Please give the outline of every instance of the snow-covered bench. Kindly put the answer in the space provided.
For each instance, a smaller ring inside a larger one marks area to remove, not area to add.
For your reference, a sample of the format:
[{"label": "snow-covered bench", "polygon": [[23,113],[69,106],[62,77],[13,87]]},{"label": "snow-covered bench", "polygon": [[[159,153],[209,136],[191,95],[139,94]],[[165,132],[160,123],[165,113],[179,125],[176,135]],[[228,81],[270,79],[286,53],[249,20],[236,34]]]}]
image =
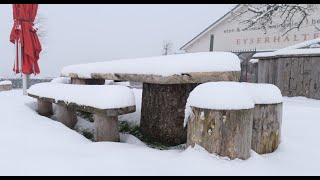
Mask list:
[{"label": "snow-covered bench", "polygon": [[58,120],[70,128],[73,128],[77,121],[76,110],[92,113],[94,114],[95,133],[96,141],[112,141],[116,142],[119,141],[118,120],[118,115],[120,115],[135,112],[136,108],[134,94],[130,88],[123,86],[107,85],[109,86],[99,85],[91,85],[93,86],[52,83],[41,83],[32,86],[28,91],[28,95],[38,99],[38,112],[40,115],[49,116],[53,114],[52,103],[57,104],[58,109],[56,115]]},{"label": "snow-covered bench", "polygon": [[12,88],[12,82],[10,81],[0,81],[0,92],[3,91],[10,91]]}]

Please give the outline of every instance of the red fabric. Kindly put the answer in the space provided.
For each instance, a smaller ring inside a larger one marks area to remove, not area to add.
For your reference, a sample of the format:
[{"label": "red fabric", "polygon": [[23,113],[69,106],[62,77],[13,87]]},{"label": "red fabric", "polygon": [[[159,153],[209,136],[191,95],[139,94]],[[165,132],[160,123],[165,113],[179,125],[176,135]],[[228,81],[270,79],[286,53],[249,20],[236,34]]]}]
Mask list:
[{"label": "red fabric", "polygon": [[[23,49],[23,55],[22,74],[39,74],[40,70],[38,65],[39,55],[42,50],[41,44],[35,29],[33,27],[33,23],[37,14],[38,4],[13,4],[13,14],[14,24],[10,36],[10,42],[15,44],[15,40],[19,40]],[[20,73],[17,65],[13,70],[16,73]],[[16,63],[18,66],[18,58]],[[34,69],[33,67],[34,64]]]}]

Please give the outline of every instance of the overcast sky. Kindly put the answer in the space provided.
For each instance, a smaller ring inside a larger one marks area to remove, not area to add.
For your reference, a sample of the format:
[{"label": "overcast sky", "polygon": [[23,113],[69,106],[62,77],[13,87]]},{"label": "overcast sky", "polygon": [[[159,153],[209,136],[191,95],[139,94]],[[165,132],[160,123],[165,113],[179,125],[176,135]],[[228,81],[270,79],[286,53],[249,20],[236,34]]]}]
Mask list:
[{"label": "overcast sky", "polygon": [[[39,63],[41,71],[40,77],[54,77],[59,76],[61,68],[71,64],[86,63],[124,58],[130,58],[154,56],[161,55],[163,41],[166,40],[173,43],[173,51],[177,51],[182,45],[190,40],[199,33],[234,7],[235,5],[228,4],[224,5],[213,4],[209,5],[204,4],[198,5],[193,4],[187,5],[114,5],[107,4],[103,5],[90,5],[86,4],[78,5],[66,5],[40,4],[38,13],[45,18],[44,26],[47,31],[47,35],[43,41],[43,51],[40,55]],[[0,77],[13,77],[14,75],[12,71],[14,55],[14,47],[9,41],[9,35],[13,24],[12,17],[12,5],[8,4],[6,5],[0,4]]]}]

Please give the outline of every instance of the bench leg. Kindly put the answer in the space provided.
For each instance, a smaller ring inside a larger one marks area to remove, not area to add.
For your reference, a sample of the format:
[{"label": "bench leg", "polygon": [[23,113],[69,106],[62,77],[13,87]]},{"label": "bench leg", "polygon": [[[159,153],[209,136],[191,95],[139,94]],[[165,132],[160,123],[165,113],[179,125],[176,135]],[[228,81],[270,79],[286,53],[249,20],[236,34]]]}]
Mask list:
[{"label": "bench leg", "polygon": [[58,105],[57,106],[57,112],[56,116],[58,121],[62,123],[68,127],[72,129],[75,125],[77,122],[77,117],[76,110]]},{"label": "bench leg", "polygon": [[120,141],[119,130],[119,126],[118,117],[116,116],[105,117],[97,115],[94,115],[95,136],[97,142],[102,141],[107,141],[118,142]]},{"label": "bench leg", "polygon": [[48,117],[52,115],[53,115],[52,103],[50,102],[43,101],[38,99],[38,113],[39,115]]}]

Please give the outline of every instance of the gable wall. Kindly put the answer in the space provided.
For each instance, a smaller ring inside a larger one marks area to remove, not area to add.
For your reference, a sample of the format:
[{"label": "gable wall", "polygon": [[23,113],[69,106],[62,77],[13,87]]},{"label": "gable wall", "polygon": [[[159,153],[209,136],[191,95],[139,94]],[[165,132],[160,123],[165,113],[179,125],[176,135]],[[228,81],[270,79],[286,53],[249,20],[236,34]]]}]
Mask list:
[{"label": "gable wall", "polygon": [[[269,28],[266,34],[263,30],[251,29],[252,30],[242,31],[244,26],[239,24],[239,20],[247,18],[245,17],[237,18],[230,22],[231,17],[226,18],[226,19],[218,24],[212,29],[190,45],[185,49],[188,52],[205,52],[209,51],[210,43],[210,38],[211,34],[214,34],[214,51],[236,51],[251,50],[255,49],[262,51],[274,50],[282,48],[299,43],[304,41],[313,39],[320,38],[320,32],[315,29],[314,25],[320,26],[320,8],[310,16],[307,24],[306,22],[300,30],[295,29],[290,32],[284,36],[283,35],[284,32],[279,32],[279,28],[275,27]],[[244,8],[244,6],[238,10],[240,11]],[[294,24],[297,20],[293,21]],[[281,19],[278,19],[279,22]]]}]

